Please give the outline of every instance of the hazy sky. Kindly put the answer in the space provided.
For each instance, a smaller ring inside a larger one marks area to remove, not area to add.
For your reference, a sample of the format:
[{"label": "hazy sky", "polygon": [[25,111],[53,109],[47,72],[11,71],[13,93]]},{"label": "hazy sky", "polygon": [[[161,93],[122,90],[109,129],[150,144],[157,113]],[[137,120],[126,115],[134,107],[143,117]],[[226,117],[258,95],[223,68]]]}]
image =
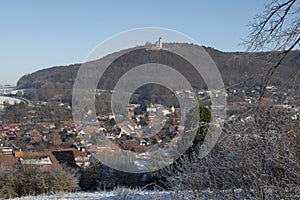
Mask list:
[{"label": "hazy sky", "polygon": [[82,62],[90,52],[101,42],[115,34],[135,28],[150,27],[159,27],[171,29],[187,34],[200,44],[213,47],[223,51],[243,51],[244,47],[239,45],[247,36],[249,31],[247,26],[254,16],[262,12],[264,4],[270,2],[259,0],[246,1],[238,0],[221,0],[205,1],[199,0],[189,1],[137,0],[119,1],[111,0],[107,1],[95,0],[58,0],[44,1],[34,0],[20,1],[0,0],[0,84],[15,84],[22,75],[41,69],[59,65],[65,65]]}]

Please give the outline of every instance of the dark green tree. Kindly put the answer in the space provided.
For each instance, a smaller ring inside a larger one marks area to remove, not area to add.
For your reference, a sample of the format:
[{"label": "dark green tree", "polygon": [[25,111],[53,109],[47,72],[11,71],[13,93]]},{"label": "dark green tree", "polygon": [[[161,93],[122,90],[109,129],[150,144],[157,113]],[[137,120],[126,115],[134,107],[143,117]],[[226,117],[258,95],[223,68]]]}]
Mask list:
[{"label": "dark green tree", "polygon": [[111,118],[109,122],[110,125],[112,126],[116,125],[116,122],[114,118]]},{"label": "dark green tree", "polygon": [[198,126],[198,128],[194,139],[193,142],[194,145],[200,144],[203,142],[206,135],[208,131],[209,125],[209,124],[212,120],[212,117],[211,112],[207,107],[203,105],[199,105],[198,107],[193,109],[187,116],[186,125],[185,123],[186,130],[188,130]]}]

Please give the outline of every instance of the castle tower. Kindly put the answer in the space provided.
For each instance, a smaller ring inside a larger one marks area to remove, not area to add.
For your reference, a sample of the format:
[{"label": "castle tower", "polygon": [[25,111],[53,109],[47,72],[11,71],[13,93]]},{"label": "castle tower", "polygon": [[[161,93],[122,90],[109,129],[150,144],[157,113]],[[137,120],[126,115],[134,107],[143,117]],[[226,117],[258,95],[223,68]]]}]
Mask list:
[{"label": "castle tower", "polygon": [[161,49],[162,47],[162,37],[159,37],[158,44],[158,48]]}]

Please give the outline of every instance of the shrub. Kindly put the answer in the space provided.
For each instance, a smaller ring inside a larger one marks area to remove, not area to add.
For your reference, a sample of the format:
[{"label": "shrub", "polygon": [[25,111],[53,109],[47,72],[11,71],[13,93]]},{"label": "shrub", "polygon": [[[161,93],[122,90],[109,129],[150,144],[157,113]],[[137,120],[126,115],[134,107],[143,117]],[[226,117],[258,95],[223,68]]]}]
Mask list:
[{"label": "shrub", "polygon": [[229,195],[239,198],[244,198],[267,199],[272,198],[277,199],[292,199],[299,195],[300,175],[299,142],[300,137],[299,126],[299,121],[293,120],[289,117],[281,117],[289,115],[281,110],[269,109],[265,112],[259,111],[252,113],[256,120],[247,123],[237,120],[231,124],[227,124],[218,144],[214,148],[206,157],[202,158],[198,156],[197,149],[189,154],[184,155],[175,163],[162,171],[164,183],[170,190],[185,191],[193,191],[195,196],[207,190],[211,190],[212,194]]},{"label": "shrub", "polygon": [[34,167],[35,168],[17,169],[8,169],[0,168],[0,198],[9,198],[25,196],[30,195],[49,194],[58,192],[62,191],[67,192],[71,192],[79,190],[78,184],[78,180],[76,176],[76,172],[74,170],[58,168],[45,169]]}]

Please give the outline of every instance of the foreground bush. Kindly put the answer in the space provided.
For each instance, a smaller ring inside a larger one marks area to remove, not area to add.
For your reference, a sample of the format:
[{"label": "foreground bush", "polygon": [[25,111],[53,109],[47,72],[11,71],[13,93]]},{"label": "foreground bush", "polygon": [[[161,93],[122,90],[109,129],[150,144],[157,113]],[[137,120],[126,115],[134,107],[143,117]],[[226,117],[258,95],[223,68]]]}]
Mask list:
[{"label": "foreground bush", "polygon": [[210,154],[203,158],[198,156],[197,149],[189,155],[184,155],[174,164],[165,169],[161,172],[164,179],[164,186],[169,189],[177,191],[193,191],[191,198],[197,198],[204,195],[203,192],[210,190],[214,194],[221,196],[227,196],[231,198],[262,199],[297,199],[300,195],[300,147],[299,143],[300,137],[299,124],[299,120],[292,120],[290,112],[285,110],[273,109],[267,109],[259,112],[249,113],[253,116],[253,120],[246,122],[238,119],[232,122],[228,121],[225,125],[222,136],[218,143]]},{"label": "foreground bush", "polygon": [[13,169],[8,169],[0,168],[0,199],[4,198],[8,198],[25,196],[30,195],[49,194],[58,192],[62,191],[67,192],[73,192],[78,190],[78,181],[75,171],[69,170],[71,169],[66,170],[59,168],[43,169],[39,168]]}]

